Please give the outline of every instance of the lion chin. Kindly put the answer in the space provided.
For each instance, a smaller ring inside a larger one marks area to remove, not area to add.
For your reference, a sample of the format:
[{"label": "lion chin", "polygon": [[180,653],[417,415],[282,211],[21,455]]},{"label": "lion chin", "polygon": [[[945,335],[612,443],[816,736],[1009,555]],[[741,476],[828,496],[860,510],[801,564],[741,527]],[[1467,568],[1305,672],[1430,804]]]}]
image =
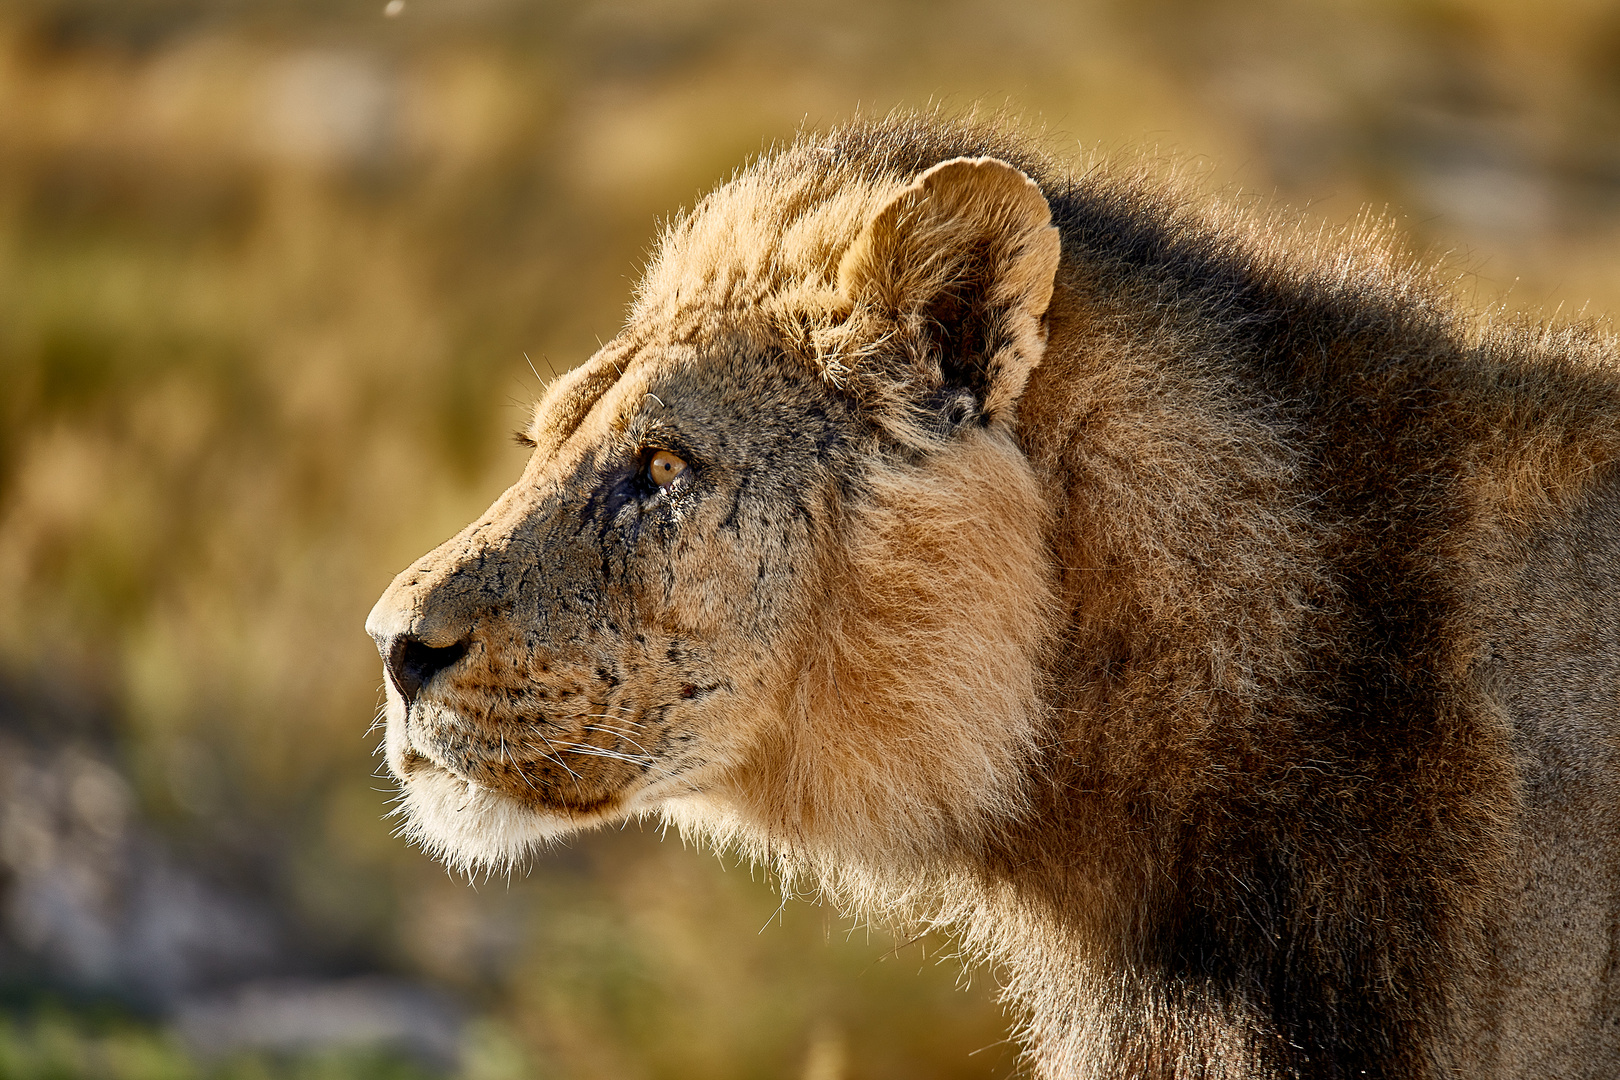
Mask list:
[{"label": "lion chin", "polygon": [[[446,864],[468,873],[508,871],[533,853],[597,820],[581,820],[581,815],[534,809],[500,792],[471,783],[430,762],[414,770],[401,785],[397,814],[404,819],[398,833]],[[602,814],[601,821],[613,815]]]},{"label": "lion chin", "polygon": [[402,701],[390,701],[385,752],[389,769],[400,784],[394,815],[402,820],[397,833],[440,861],[465,873],[501,873],[510,871],[533,854],[582,829],[625,818],[625,798],[611,797],[590,808],[537,805],[538,800],[524,800],[459,774],[410,736]]}]

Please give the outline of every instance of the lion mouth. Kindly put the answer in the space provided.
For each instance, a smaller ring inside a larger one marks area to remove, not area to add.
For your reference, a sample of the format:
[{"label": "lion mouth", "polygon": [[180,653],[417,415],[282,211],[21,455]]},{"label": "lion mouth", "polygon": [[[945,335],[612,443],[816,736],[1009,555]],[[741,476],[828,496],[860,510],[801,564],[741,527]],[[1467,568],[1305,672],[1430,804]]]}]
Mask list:
[{"label": "lion mouth", "polygon": [[544,792],[536,789],[516,788],[509,784],[491,784],[422,754],[416,754],[413,773],[404,779],[405,783],[415,782],[425,774],[437,774],[451,779],[465,788],[468,800],[491,796],[509,800],[537,813],[563,814],[567,816],[588,815],[610,812],[625,801],[620,793],[609,793],[593,799],[563,798],[560,792]]},{"label": "lion mouth", "polygon": [[609,813],[624,803],[627,792],[635,789],[648,766],[633,757],[577,739],[545,734],[540,723],[529,721],[475,721],[441,704],[419,699],[401,717],[398,754],[390,753],[390,765],[403,783],[413,783],[426,772],[437,772],[463,785],[471,792],[488,791],[536,812],[573,816]]},{"label": "lion mouth", "polygon": [[669,796],[689,796],[700,792],[703,758],[662,753],[671,740],[666,730],[645,724],[646,715],[621,700],[610,705],[587,700],[556,714],[534,712],[543,705],[532,694],[515,703],[524,711],[514,712],[484,684],[465,675],[433,686],[409,701],[391,692],[387,720],[387,768],[400,782],[401,833],[442,861],[469,870],[501,870],[515,865],[555,839],[597,825],[614,823],[649,810]]},{"label": "lion mouth", "polygon": [[409,726],[405,715],[389,723],[388,764],[400,783],[398,808],[401,834],[441,861],[466,871],[499,872],[513,868],[554,841],[586,827],[623,819],[626,796],[620,791],[583,790],[575,793],[550,784],[544,786],[489,768],[489,762],[465,752],[466,741],[427,738],[414,721],[415,705]]}]

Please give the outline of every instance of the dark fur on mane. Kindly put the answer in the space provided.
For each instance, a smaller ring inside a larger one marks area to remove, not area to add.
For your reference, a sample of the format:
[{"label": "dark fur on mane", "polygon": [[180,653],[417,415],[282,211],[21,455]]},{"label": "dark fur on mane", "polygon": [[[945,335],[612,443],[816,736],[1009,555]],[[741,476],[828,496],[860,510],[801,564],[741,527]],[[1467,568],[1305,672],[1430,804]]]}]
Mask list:
[{"label": "dark fur on mane", "polygon": [[[770,165],[911,176],[944,159],[992,154],[1028,172],[1046,192],[1064,243],[1051,346],[1021,409],[1020,438],[1036,467],[1072,493],[1052,541],[1074,626],[1049,663],[1051,723],[1035,812],[995,840],[970,936],[1009,961],[1012,994],[1026,1001],[1037,1048],[1072,1038],[1079,992],[1093,995],[1087,1047],[1101,1076],[1431,1077],[1446,1072],[1439,1048],[1485,954],[1480,918],[1494,902],[1519,810],[1511,731],[1482,676],[1492,645],[1480,604],[1498,566],[1511,565],[1550,506],[1567,506],[1620,455],[1612,345],[1593,334],[1488,327],[1461,313],[1434,279],[1363,234],[1286,247],[1273,224],[1098,167],[1074,175],[997,129],[902,117],[803,140]],[[1532,445],[1545,447],[1550,469],[1524,490],[1500,462]]]}]

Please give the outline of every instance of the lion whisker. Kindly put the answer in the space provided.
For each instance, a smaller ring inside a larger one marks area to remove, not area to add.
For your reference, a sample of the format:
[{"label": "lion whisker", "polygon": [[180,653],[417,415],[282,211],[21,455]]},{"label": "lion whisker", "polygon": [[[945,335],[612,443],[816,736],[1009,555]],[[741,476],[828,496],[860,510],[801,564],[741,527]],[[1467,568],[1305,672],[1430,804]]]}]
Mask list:
[{"label": "lion whisker", "polygon": [[634,747],[637,752],[652,757],[651,753],[640,743],[626,734],[618,730],[600,725],[588,724],[584,726],[586,731],[597,731],[614,736]]},{"label": "lion whisker", "polygon": [[561,743],[566,752],[620,761],[633,765],[662,778],[675,779],[679,774],[657,764],[656,759],[650,756],[631,755],[616,751],[587,744],[569,743]]},{"label": "lion whisker", "polygon": [[536,731],[535,734],[546,744],[547,750],[542,756],[549,760],[553,761],[573,778],[577,791],[583,796],[582,778],[563,761],[552,742],[542,733]]},{"label": "lion whisker", "polygon": [[599,747],[586,743],[570,743],[559,743],[566,752],[578,753],[593,756],[608,757],[632,763],[650,765],[655,760],[649,756],[629,754],[609,748]]}]

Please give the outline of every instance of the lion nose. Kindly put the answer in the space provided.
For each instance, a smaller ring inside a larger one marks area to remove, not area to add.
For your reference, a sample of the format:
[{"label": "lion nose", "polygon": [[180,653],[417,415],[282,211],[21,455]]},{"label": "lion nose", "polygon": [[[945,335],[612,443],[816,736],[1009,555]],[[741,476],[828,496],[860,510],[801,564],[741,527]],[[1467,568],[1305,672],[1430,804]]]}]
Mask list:
[{"label": "lion nose", "polygon": [[392,639],[382,651],[389,675],[408,707],[413,704],[421,689],[438,673],[456,663],[468,652],[469,643],[465,640],[443,647],[430,646],[414,635],[404,634]]}]

